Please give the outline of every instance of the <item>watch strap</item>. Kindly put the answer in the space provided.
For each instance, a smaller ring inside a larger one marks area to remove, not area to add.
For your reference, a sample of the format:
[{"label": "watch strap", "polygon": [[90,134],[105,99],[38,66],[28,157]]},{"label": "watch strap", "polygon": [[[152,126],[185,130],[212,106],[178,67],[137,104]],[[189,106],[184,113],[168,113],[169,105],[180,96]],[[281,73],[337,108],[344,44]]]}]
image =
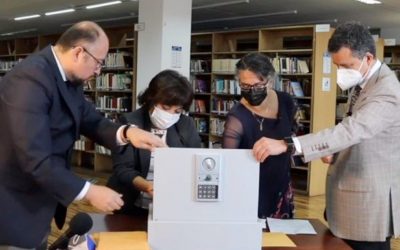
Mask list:
[{"label": "watch strap", "polygon": [[286,152],[291,154],[292,156],[296,151],[296,150],[293,139],[292,137],[285,137],[284,140],[285,144],[286,142],[287,148]]}]

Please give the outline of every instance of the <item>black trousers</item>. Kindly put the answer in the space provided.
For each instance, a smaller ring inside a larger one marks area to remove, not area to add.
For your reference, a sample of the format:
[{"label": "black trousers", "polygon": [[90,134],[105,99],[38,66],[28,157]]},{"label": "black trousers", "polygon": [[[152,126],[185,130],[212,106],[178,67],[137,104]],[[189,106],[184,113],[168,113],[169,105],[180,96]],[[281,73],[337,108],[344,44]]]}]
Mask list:
[{"label": "black trousers", "polygon": [[13,246],[1,245],[0,246],[0,250],[46,250],[47,248],[48,242],[48,238],[49,232],[43,239],[41,244],[35,248],[22,248]]},{"label": "black trousers", "polygon": [[362,241],[358,241],[343,239],[345,242],[355,250],[390,250],[390,241],[391,237],[387,237],[385,242],[376,242]]},{"label": "black trousers", "polygon": [[46,250],[47,248],[47,242],[48,241],[44,242],[39,246],[35,248],[23,248],[11,246],[0,246],[0,250]]}]

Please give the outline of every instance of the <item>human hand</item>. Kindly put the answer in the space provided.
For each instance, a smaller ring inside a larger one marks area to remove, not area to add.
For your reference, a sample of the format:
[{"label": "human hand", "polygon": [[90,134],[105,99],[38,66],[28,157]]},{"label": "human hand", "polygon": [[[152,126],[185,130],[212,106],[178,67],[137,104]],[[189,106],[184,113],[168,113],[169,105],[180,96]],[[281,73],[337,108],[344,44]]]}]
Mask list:
[{"label": "human hand", "polygon": [[93,184],[91,184],[85,198],[91,205],[103,212],[109,213],[115,211],[113,210],[118,210],[122,207],[124,203],[122,199],[121,200],[122,195],[107,187]]},{"label": "human hand", "polygon": [[127,136],[132,145],[136,147],[136,148],[140,148],[149,150],[153,150],[156,147],[167,147],[167,146],[162,140],[162,139],[155,135],[147,131],[140,129],[136,127],[130,127],[127,132]]},{"label": "human hand", "polygon": [[148,181],[147,183],[148,183],[143,191],[147,193],[150,197],[153,197],[154,193],[153,192],[153,182]]},{"label": "human hand", "polygon": [[151,181],[149,181],[140,176],[138,176],[133,179],[133,184],[135,188],[141,191],[147,193],[149,196],[153,197],[153,182]]},{"label": "human hand", "polygon": [[262,162],[268,157],[271,155],[278,155],[287,151],[287,147],[286,143],[282,140],[277,140],[265,137],[262,137],[254,144],[253,149],[253,154],[256,159],[258,162]]},{"label": "human hand", "polygon": [[333,155],[327,155],[329,156],[325,156],[321,158],[322,162],[326,164],[331,164],[333,160]]}]

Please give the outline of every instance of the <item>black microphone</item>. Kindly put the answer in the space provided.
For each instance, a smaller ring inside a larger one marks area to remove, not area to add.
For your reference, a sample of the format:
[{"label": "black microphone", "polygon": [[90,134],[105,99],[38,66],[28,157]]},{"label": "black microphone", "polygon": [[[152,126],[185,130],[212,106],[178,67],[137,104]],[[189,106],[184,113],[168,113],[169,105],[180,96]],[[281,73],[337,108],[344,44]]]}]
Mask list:
[{"label": "black microphone", "polygon": [[71,220],[69,224],[69,228],[48,248],[48,250],[67,249],[68,247],[69,239],[75,235],[82,235],[86,233],[92,228],[93,222],[90,216],[86,213],[77,213]]}]

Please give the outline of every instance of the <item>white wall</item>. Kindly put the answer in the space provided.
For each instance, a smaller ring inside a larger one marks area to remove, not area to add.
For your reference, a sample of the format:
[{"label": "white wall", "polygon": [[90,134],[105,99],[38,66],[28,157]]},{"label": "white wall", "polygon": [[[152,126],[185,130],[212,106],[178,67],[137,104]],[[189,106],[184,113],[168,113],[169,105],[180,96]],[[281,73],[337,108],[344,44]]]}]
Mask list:
[{"label": "white wall", "polygon": [[[152,77],[162,70],[167,69],[175,69],[185,76],[189,77],[190,73],[190,50],[191,28],[191,12],[192,0],[139,0],[139,23],[144,23],[145,29],[138,32],[137,86],[137,94],[144,90],[147,86]],[[182,52],[180,53],[181,67],[177,68],[172,68],[172,46],[177,46],[182,47]]]}]

